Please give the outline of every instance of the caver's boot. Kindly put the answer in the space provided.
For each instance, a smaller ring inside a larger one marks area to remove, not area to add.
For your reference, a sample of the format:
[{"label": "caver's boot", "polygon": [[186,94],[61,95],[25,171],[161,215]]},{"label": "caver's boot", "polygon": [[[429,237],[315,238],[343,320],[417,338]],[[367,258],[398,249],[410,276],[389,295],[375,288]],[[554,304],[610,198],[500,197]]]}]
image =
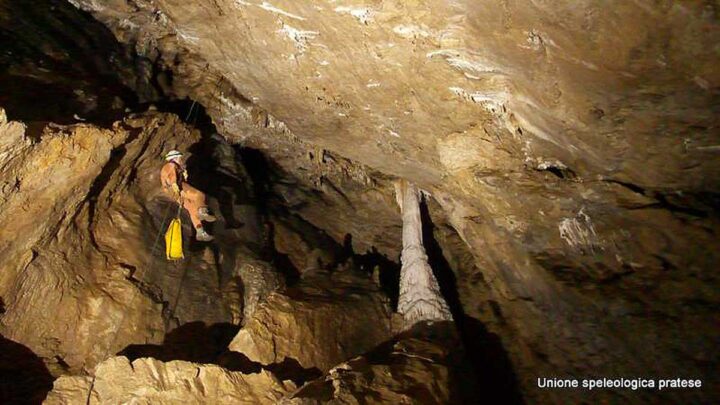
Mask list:
[{"label": "caver's boot", "polygon": [[214,238],[213,236],[209,234],[202,227],[196,229],[196,240],[203,242],[209,242],[215,239]]},{"label": "caver's boot", "polygon": [[210,213],[207,207],[200,207],[198,210],[198,216],[202,221],[209,222],[215,222],[217,218],[211,214]]}]

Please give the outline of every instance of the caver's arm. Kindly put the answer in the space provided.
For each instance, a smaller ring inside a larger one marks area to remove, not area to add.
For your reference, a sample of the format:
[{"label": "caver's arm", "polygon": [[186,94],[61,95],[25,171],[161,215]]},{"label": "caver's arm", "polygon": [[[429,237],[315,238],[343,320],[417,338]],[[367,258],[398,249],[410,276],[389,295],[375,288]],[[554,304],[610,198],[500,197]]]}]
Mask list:
[{"label": "caver's arm", "polygon": [[177,170],[175,170],[175,165],[172,163],[167,163],[163,168],[161,173],[162,181],[163,188],[167,189],[171,189],[175,195],[179,198],[182,187],[182,183],[178,177]]}]

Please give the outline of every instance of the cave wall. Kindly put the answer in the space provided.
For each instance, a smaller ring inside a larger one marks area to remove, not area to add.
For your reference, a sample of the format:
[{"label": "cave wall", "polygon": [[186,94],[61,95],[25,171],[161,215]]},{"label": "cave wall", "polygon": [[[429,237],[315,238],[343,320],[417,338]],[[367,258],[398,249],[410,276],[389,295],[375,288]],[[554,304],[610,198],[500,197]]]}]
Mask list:
[{"label": "cave wall", "polygon": [[[211,247],[190,243],[194,235],[187,214],[182,213],[186,260],[174,263],[164,258],[164,243],[160,240],[170,219],[178,214],[177,205],[161,192],[159,176],[163,153],[176,147],[192,151],[201,138],[200,132],[185,125],[177,116],[153,111],[128,117],[105,130],[88,124],[48,125],[37,140],[27,135],[23,123],[8,120],[0,109],[0,168],[0,218],[7,225],[0,234],[1,265],[0,294],[3,304],[0,334],[29,348],[50,365],[54,375],[91,370],[99,362],[133,344],[162,344],[177,326],[209,328],[218,325],[236,325],[252,313],[259,300],[281,285],[279,277],[263,257],[264,235],[252,196],[235,187],[237,183],[253,184],[232,166],[238,163],[229,144],[213,146],[215,157],[197,151],[189,160],[203,160],[224,167],[223,180],[212,193],[238,193],[242,197],[225,201],[223,216],[213,229],[222,241]],[[232,220],[242,222],[243,228],[229,226]],[[220,213],[216,198],[209,205]]]},{"label": "cave wall", "polygon": [[[301,178],[307,166],[296,157],[321,149],[361,166],[371,179],[400,177],[414,181],[431,194],[472,253],[485,281],[461,297],[468,313],[497,325],[486,313],[502,313],[501,333],[528,388],[536,374],[558,373],[665,373],[680,363],[688,375],[701,375],[718,360],[708,351],[718,335],[706,323],[718,301],[717,279],[711,272],[718,255],[711,247],[717,231],[718,160],[717,147],[717,8],[710,3],[632,2],[443,2],[369,1],[365,2],[251,1],[107,1],[72,1],[108,26],[122,43],[132,44],[139,53],[161,61],[175,72],[176,94],[187,94],[205,105],[221,133],[231,140],[263,149],[270,157]],[[344,208],[378,207],[373,219],[391,224],[381,202],[392,195],[381,188],[382,198],[364,199],[366,192],[344,193],[352,203],[334,205],[336,215],[312,218],[320,228],[340,228],[335,219]],[[388,226],[363,229],[363,221],[339,223],[360,241],[392,240],[398,230]],[[492,299],[479,309],[474,298],[486,296],[489,285]],[[651,347],[648,357],[632,354]]]}]

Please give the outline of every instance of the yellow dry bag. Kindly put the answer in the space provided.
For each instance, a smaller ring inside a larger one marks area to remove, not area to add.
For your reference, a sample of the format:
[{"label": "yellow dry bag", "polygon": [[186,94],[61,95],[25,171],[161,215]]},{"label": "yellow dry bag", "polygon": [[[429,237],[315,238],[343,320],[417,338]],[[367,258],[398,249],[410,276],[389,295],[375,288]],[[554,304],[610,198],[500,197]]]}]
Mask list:
[{"label": "yellow dry bag", "polygon": [[168,260],[179,260],[184,258],[182,243],[182,227],[180,218],[175,218],[170,224],[165,234],[166,250],[166,256]]}]

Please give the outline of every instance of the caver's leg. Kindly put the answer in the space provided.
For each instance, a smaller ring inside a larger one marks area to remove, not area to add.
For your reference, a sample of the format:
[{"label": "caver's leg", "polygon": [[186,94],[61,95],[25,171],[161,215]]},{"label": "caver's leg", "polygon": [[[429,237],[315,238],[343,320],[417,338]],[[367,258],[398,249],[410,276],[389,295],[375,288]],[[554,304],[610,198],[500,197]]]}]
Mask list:
[{"label": "caver's leg", "polygon": [[188,212],[192,223],[194,228],[202,228],[202,222],[198,214],[198,210],[199,206],[197,204],[196,200],[188,197],[184,189],[183,191],[183,206]]}]

